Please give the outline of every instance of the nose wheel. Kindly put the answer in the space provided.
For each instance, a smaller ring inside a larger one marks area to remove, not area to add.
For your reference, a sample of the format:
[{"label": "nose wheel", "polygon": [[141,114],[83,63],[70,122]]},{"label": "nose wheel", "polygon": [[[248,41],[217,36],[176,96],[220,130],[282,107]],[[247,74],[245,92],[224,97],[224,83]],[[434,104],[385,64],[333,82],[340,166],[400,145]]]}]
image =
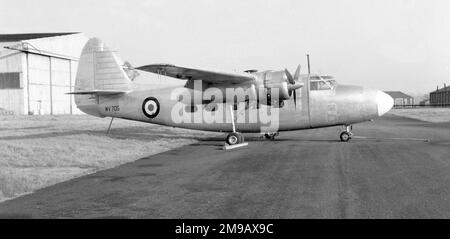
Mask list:
[{"label": "nose wheel", "polygon": [[353,134],[351,131],[352,127],[351,125],[344,125],[345,129],[344,131],[340,133],[340,140],[343,142],[348,142],[351,138]]}]

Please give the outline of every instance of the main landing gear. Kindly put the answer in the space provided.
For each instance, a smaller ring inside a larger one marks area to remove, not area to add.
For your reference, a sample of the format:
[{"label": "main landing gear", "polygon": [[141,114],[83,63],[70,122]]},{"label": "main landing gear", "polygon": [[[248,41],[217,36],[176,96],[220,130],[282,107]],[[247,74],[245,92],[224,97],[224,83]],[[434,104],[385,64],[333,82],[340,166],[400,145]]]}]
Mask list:
[{"label": "main landing gear", "polygon": [[344,132],[343,130],[340,134],[340,140],[343,142],[348,142],[351,138],[353,135],[352,131],[351,133],[352,127],[351,125],[344,125]]},{"label": "main landing gear", "polygon": [[264,138],[267,139],[272,140],[272,141],[276,139],[274,138],[280,134],[277,132],[273,133],[266,133],[264,134]]},{"label": "main landing gear", "polygon": [[231,134],[230,132],[226,138],[226,143],[230,145],[240,144],[244,142],[244,136],[240,133],[236,132],[232,132]]},{"label": "main landing gear", "polygon": [[232,132],[227,135],[226,139],[226,143],[231,146],[232,145],[240,144],[244,143],[244,137],[242,133],[236,132],[235,124],[234,119],[234,115],[232,106],[230,106],[230,111],[232,122]]}]

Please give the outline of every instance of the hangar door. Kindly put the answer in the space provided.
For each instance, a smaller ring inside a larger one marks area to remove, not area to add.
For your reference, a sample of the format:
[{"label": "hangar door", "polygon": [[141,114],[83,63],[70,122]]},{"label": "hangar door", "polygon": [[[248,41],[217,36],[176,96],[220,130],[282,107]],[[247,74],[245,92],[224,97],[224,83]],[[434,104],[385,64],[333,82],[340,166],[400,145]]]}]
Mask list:
[{"label": "hangar door", "polygon": [[71,70],[70,61],[53,57],[30,54],[28,55],[29,87],[29,109],[32,114],[71,114],[71,95],[64,94],[71,91]]}]

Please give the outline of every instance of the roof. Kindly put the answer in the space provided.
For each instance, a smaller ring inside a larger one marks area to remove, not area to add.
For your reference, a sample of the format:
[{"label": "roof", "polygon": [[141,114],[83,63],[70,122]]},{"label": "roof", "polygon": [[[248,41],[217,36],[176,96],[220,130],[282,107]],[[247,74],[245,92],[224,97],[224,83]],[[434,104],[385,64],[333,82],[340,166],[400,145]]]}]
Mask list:
[{"label": "roof", "polygon": [[385,93],[389,95],[393,98],[395,99],[396,98],[414,98],[402,92],[398,91],[385,91]]},{"label": "roof", "polygon": [[446,92],[450,91],[450,86],[446,86],[448,87],[445,87],[441,89],[436,90],[430,93],[441,92]]},{"label": "roof", "polygon": [[59,36],[70,35],[80,33],[78,32],[66,32],[64,33],[33,33],[13,34],[0,34],[0,42],[15,42],[25,40],[41,38],[52,37]]}]

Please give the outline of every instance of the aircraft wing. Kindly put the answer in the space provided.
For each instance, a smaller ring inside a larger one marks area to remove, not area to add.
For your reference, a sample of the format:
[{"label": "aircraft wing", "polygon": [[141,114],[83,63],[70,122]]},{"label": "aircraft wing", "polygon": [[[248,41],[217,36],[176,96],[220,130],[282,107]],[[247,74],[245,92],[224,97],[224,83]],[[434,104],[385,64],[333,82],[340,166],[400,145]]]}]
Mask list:
[{"label": "aircraft wing", "polygon": [[253,82],[254,78],[251,74],[245,73],[224,73],[205,70],[194,69],[192,68],[181,67],[169,64],[152,64],[134,68],[136,69],[149,72],[176,78],[180,79],[197,80],[201,80],[207,83],[212,84],[238,84],[248,82]]}]

